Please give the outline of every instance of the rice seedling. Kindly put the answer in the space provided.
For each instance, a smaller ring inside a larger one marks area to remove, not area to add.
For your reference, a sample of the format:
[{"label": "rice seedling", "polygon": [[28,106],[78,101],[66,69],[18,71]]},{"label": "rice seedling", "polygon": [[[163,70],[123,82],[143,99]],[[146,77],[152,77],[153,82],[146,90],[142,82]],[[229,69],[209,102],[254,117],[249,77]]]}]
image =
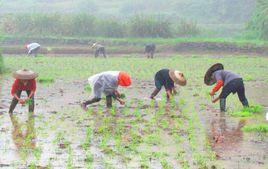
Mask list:
[{"label": "rice seedling", "polygon": [[84,92],[85,91],[89,93],[92,91],[91,87],[88,83],[84,88]]},{"label": "rice seedling", "polygon": [[40,83],[43,84],[47,84],[54,83],[54,78],[50,77],[40,77],[36,80]]},{"label": "rice seedling", "polygon": [[162,167],[164,168],[162,169],[173,169],[173,167],[169,164],[167,160],[163,159],[160,161]]},{"label": "rice seedling", "polygon": [[263,106],[259,105],[255,105],[253,106],[247,107],[242,109],[242,111],[235,112],[231,112],[230,115],[234,117],[250,117],[254,115],[255,114],[257,114],[263,112]]},{"label": "rice seedling", "polygon": [[68,146],[68,156],[67,165],[67,169],[73,169],[74,168],[73,161],[73,152],[71,146]]},{"label": "rice seedling", "polygon": [[253,124],[245,125],[242,129],[243,131],[248,132],[255,132],[264,133],[268,133],[268,124],[264,123],[262,124]]},{"label": "rice seedling", "polygon": [[[213,105],[210,103],[209,88],[203,86],[203,70],[205,71],[206,65],[214,63],[217,60],[207,56],[201,58],[186,56],[174,56],[146,61],[136,58],[127,57],[122,58],[110,57],[108,63],[101,59],[79,57],[75,58],[67,57],[35,58],[19,57],[15,59],[11,57],[4,58],[8,70],[13,71],[14,67],[28,67],[40,73],[52,78],[57,88],[58,79],[65,79],[64,85],[80,81],[83,87],[83,81],[90,75],[106,70],[128,70],[137,82],[143,82],[128,90],[121,89],[128,96],[125,107],[120,106],[116,103],[112,109],[107,110],[101,101],[98,106],[90,106],[85,114],[79,108],[67,107],[71,110],[54,113],[38,113],[37,123],[38,139],[44,140],[52,138],[54,144],[52,148],[51,163],[52,169],[61,157],[65,157],[63,168],[75,168],[74,164],[84,160],[83,168],[92,168],[96,165],[118,168],[116,165],[133,167],[128,164],[136,160],[141,168],[153,168],[155,162],[163,168],[171,167],[175,160],[178,164],[177,168],[207,168],[211,162],[216,160],[207,136],[206,124],[207,116],[214,116],[214,114],[207,114],[213,109],[218,109],[218,104]],[[143,99],[149,95],[153,84],[153,73],[163,67],[177,68],[178,64],[187,74],[189,82],[186,87],[181,89],[180,95],[175,95],[167,104],[165,92],[155,100]],[[267,65],[267,61],[262,58],[252,58],[236,57],[231,60],[225,57],[216,59],[227,65],[231,69],[245,77],[248,86],[259,80],[251,77],[263,76],[263,82],[268,79],[268,75],[263,72]],[[241,109],[241,105],[236,95],[228,97],[228,106],[232,111],[230,116],[247,116],[252,119],[263,112],[261,106],[255,105],[247,109]],[[79,94],[73,96],[74,100],[78,102],[82,93],[87,96],[91,90],[88,85],[78,90],[75,85],[63,87],[76,89]],[[36,166],[41,154],[46,153],[47,150],[43,148],[47,143],[39,147],[43,151],[35,150]],[[267,133],[264,127],[246,128],[246,125],[243,130]],[[132,93],[143,84],[148,87],[141,92],[141,98],[137,99],[138,93]],[[81,146],[69,153],[70,139]],[[48,108],[55,106],[60,109],[57,105],[53,105],[48,99],[41,102]],[[23,150],[25,155],[24,159],[27,161],[27,149]],[[82,154],[80,158],[75,156],[77,152]],[[4,117],[0,115],[0,122],[3,122]],[[254,69],[249,66],[253,64],[257,65]],[[250,67],[250,71],[244,68],[242,67]],[[52,98],[53,102],[59,98]],[[196,70],[197,66],[202,71]],[[41,101],[37,99],[39,105]],[[167,152],[172,149],[171,153]],[[189,62],[192,64],[190,68]]]},{"label": "rice seedling", "polygon": [[249,117],[253,116],[253,113],[248,111],[241,111],[239,112],[234,112],[230,113],[231,116],[236,117]]}]

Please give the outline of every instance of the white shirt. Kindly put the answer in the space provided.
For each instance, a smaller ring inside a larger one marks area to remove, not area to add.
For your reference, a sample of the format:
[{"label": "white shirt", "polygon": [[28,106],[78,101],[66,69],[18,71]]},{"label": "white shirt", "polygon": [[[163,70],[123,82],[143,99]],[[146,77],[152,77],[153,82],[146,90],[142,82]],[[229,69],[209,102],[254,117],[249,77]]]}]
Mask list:
[{"label": "white shirt", "polygon": [[40,44],[36,43],[32,43],[27,45],[28,53],[28,54],[32,52],[31,51],[38,48],[39,46],[40,48]]},{"label": "white shirt", "polygon": [[101,94],[104,93],[107,95],[108,95],[112,94],[114,90],[118,88],[118,77],[120,72],[118,71],[106,71],[92,76],[88,78],[88,81],[91,87],[92,91],[92,95],[97,98],[101,98]]}]

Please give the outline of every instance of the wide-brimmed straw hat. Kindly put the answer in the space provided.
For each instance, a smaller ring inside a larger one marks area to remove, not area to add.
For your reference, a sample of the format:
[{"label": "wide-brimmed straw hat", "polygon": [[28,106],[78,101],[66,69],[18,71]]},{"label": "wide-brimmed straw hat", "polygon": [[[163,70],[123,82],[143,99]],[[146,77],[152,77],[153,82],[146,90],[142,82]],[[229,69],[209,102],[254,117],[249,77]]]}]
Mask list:
[{"label": "wide-brimmed straw hat", "polygon": [[26,80],[30,80],[34,79],[38,77],[38,74],[31,70],[23,69],[24,70],[20,70],[13,72],[13,76],[15,79]]},{"label": "wide-brimmed straw hat", "polygon": [[185,86],[187,82],[187,81],[183,73],[177,70],[170,70],[169,73],[170,78],[174,81],[174,83],[179,85],[181,86]]},{"label": "wide-brimmed straw hat", "polygon": [[219,63],[215,63],[217,64],[212,65],[207,71],[204,77],[204,83],[207,85],[212,85],[216,82],[212,79],[212,76],[214,72],[219,70],[223,70],[224,68],[223,64]]}]

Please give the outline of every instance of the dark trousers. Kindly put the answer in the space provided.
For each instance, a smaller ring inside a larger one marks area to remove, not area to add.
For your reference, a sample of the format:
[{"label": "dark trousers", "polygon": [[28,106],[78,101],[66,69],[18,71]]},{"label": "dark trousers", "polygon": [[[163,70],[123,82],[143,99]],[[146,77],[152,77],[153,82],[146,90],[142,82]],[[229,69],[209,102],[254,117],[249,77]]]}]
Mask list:
[{"label": "dark trousers", "polygon": [[[9,113],[12,114],[18,102],[18,101],[14,96],[13,98],[9,109]],[[29,104],[29,112],[34,112],[34,95],[32,95],[31,100],[31,104]],[[17,90],[16,95],[20,98],[22,91],[23,90]],[[26,91],[26,92],[28,96],[30,95],[31,91],[29,90]]]},{"label": "dark trousers", "polygon": [[222,91],[220,95],[220,99],[226,99],[230,93],[234,93],[233,94],[237,93],[238,96],[240,101],[243,105],[244,106],[248,106],[248,102],[246,97],[245,94],[245,90],[242,78],[238,78],[240,79],[235,79],[231,81],[225,86],[224,86]]},{"label": "dark trousers", "polygon": [[37,57],[38,52],[40,49],[40,47],[36,47],[38,48],[32,50],[29,54],[33,54],[35,58],[36,57]]},{"label": "dark trousers", "polygon": [[104,47],[99,47],[101,48],[96,49],[95,53],[95,57],[98,57],[101,53],[106,59],[106,55],[105,48]]},{"label": "dark trousers", "polygon": [[[113,95],[107,95],[106,98],[106,105],[108,108],[112,107],[112,98],[116,98],[115,97],[114,93]],[[94,98],[92,99],[84,102],[82,103],[86,105],[84,106],[86,106],[93,103],[99,102],[101,99],[102,98]]]}]

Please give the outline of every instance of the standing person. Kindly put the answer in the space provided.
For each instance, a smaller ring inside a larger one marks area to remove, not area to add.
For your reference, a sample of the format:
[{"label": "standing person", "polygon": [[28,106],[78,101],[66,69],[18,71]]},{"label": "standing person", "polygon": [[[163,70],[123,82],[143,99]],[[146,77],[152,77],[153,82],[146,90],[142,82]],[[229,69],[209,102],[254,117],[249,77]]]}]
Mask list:
[{"label": "standing person", "polygon": [[105,59],[106,58],[106,54],[105,47],[102,45],[98,43],[94,43],[91,47],[91,48],[95,49],[95,57],[98,57],[101,53]]},{"label": "standing person", "polygon": [[216,83],[216,84],[211,90],[209,94],[213,97],[220,88],[223,86],[222,91],[218,97],[212,99],[213,104],[219,100],[220,100],[220,108],[221,112],[225,112],[226,110],[226,99],[230,93],[234,93],[233,94],[237,93],[240,101],[244,107],[248,107],[249,106],[248,101],[245,95],[245,90],[243,80],[240,76],[232,72],[224,70],[224,66],[220,63],[217,63],[210,67],[207,71],[204,78],[204,81],[206,85],[212,85]]},{"label": "standing person", "polygon": [[39,45],[41,44],[35,43],[29,43],[31,44],[26,44],[25,47],[28,51],[28,55],[34,54],[32,55],[35,57],[36,57],[38,53],[38,51],[39,51],[41,46]]},{"label": "standing person", "polygon": [[185,86],[187,82],[183,73],[177,70],[161,69],[155,75],[154,82],[155,80],[155,89],[151,95],[150,98],[153,99],[160,91],[163,85],[165,87],[167,99],[169,101],[172,95],[177,93],[175,89],[175,84],[182,86]]},{"label": "standing person", "polygon": [[106,104],[108,108],[112,106],[112,97],[119,101],[122,105],[126,103],[120,98],[120,94],[117,89],[119,85],[120,86],[127,87],[131,85],[131,78],[126,72],[120,71],[107,71],[92,76],[88,79],[90,86],[91,86],[93,98],[89,100],[82,103],[81,105],[84,110],[88,109],[87,108],[87,105],[100,101],[103,92],[106,96]]},{"label": "standing person", "polygon": [[[21,104],[25,104],[29,99],[29,112],[34,112],[34,96],[36,89],[36,80],[35,80],[38,76],[38,74],[30,70],[24,69],[23,70],[19,70],[13,73],[13,78],[14,76],[15,80],[12,86],[11,93],[11,94],[13,97],[9,110],[9,114],[12,115],[15,108],[18,102]],[[21,95],[22,91],[26,91],[28,97],[24,99],[21,98]]]},{"label": "standing person", "polygon": [[156,47],[155,44],[147,44],[145,47],[145,51],[147,58],[153,58],[154,56],[155,51]]}]

